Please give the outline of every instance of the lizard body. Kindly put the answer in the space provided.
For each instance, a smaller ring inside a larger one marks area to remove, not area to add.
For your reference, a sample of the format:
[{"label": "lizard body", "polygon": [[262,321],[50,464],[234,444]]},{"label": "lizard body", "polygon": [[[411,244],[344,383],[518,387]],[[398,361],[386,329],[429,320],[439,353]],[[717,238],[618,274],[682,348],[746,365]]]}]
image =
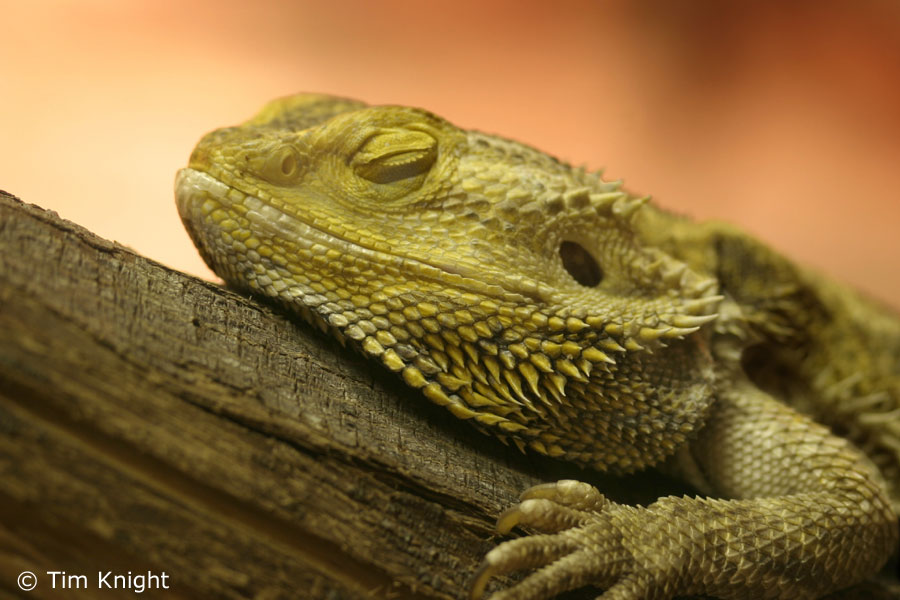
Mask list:
[{"label": "lizard body", "polygon": [[429,399],[492,434],[531,450],[595,468],[623,473],[658,465],[681,475],[711,497],[664,498],[644,508],[615,504],[587,484],[568,481],[534,487],[497,522],[502,533],[520,524],[546,533],[504,542],[488,554],[473,586],[473,598],[481,595],[490,576],[535,567],[535,573],[492,598],[539,599],[591,583],[607,589],[603,599],[657,598],[699,593],[729,598],[814,598],[862,580],[879,569],[896,545],[900,482],[900,321],[894,313],[788,261],[738,229],[715,223],[698,224],[665,212],[594,174],[576,169],[523,144],[459,128],[421,109],[368,106],[353,100],[301,94],[274,101],[248,122],[204,136],[176,181],[176,195],[182,220],[207,263],[230,285],[271,297],[381,363]]}]

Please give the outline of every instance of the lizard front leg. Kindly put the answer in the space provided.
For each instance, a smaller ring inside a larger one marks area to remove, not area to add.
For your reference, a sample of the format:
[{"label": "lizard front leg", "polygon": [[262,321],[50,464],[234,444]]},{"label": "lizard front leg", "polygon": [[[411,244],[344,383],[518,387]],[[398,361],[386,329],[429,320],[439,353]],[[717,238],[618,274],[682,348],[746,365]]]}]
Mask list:
[{"label": "lizard front leg", "polygon": [[492,600],[536,600],[591,583],[607,589],[602,600],[662,599],[685,594],[706,594],[723,598],[814,598],[866,578],[884,563],[897,541],[897,521],[879,477],[862,454],[849,443],[745,382],[722,394],[708,422],[689,450],[714,493],[727,499],[665,497],[646,507],[633,507],[610,502],[591,486],[573,481],[534,487],[523,495],[524,501],[503,515],[497,527],[504,532],[519,524],[545,533],[503,543],[488,554],[473,587],[473,597],[480,596],[488,579],[496,574],[528,568],[541,568],[518,584],[492,596]]}]

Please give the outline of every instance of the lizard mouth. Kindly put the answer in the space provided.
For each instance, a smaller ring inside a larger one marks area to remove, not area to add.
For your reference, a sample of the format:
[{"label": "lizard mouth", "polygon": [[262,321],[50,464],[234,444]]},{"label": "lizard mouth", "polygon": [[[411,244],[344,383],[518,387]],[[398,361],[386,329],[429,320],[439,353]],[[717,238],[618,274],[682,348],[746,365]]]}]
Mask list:
[{"label": "lizard mouth", "polygon": [[[325,252],[337,251],[342,256],[347,256],[386,268],[414,274],[417,280],[432,281],[444,287],[452,287],[485,296],[520,303],[524,301],[539,302],[547,301],[539,290],[523,289],[521,285],[492,284],[470,276],[463,267],[431,260],[426,261],[368,247],[357,242],[313,226],[294,215],[278,208],[254,194],[244,192],[207,172],[189,167],[178,170],[176,178],[176,203],[183,222],[196,245],[203,248],[207,245],[203,237],[218,237],[216,229],[226,230],[228,226],[237,225],[234,219],[216,218],[215,209],[233,210],[238,206],[242,206],[241,215],[250,225],[240,228],[262,237],[288,240],[301,249],[325,248]],[[214,271],[217,256],[207,248],[204,254]]]}]

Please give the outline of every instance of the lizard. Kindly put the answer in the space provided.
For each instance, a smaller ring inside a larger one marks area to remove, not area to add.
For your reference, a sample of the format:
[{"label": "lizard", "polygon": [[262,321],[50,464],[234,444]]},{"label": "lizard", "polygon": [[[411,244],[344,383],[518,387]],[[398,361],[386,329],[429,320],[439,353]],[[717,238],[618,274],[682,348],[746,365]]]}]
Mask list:
[{"label": "lizard", "polygon": [[481,429],[521,448],[599,470],[625,474],[652,467],[680,476],[698,490],[698,496],[663,497],[645,507],[615,503],[586,482],[562,481],[534,486],[497,520],[500,534],[519,526],[539,533],[504,541],[488,553],[473,579],[471,598],[482,597],[492,577],[515,571],[531,571],[524,579],[491,595],[494,600],[539,600],[590,584],[604,589],[602,600],[666,599],[693,593],[725,598],[816,598],[863,580],[880,569],[897,545],[900,502],[900,318],[887,308],[786,258],[736,227],[678,216],[594,172],[576,168],[522,143],[457,127],[424,109],[373,105],[328,95],[300,94],[272,100],[251,120],[203,136],[176,179],[176,201],[182,221],[203,259],[228,285],[271,299],[396,373],[421,395]]}]

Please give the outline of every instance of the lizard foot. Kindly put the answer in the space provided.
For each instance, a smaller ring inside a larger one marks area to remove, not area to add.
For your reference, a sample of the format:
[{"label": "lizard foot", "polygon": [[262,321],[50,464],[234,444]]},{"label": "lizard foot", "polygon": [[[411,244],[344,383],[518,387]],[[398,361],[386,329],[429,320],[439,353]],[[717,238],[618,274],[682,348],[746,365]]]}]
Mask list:
[{"label": "lizard foot", "polygon": [[[472,585],[470,599],[481,598],[490,577],[519,570],[536,569],[521,581],[492,595],[490,600],[545,600],[567,590],[593,585],[605,589],[598,600],[668,600],[678,595],[702,594],[731,599],[815,598],[859,581],[865,574],[877,571],[896,541],[896,519],[874,485],[866,495],[853,489],[843,494],[827,491],[745,499],[724,499],[666,496],[645,507],[612,503],[592,486],[571,480],[532,487],[522,495],[522,501],[499,517],[497,530],[505,534],[518,524],[539,533],[504,542],[488,553]],[[853,472],[845,478],[857,486],[861,476],[852,479]]]},{"label": "lizard foot", "polygon": [[497,524],[498,533],[505,534],[518,525],[529,527],[542,533],[504,542],[488,553],[472,584],[470,599],[481,598],[488,581],[493,576],[519,570],[537,568],[538,570],[514,586],[491,596],[491,600],[539,600],[549,598],[564,591],[592,584],[607,588],[602,600],[628,600],[646,597],[647,586],[629,576],[634,570],[634,561],[629,550],[624,546],[616,516],[618,512],[634,513],[643,509],[617,504],[608,500],[594,487],[578,481],[564,480],[556,483],[538,485],[527,490],[521,496],[521,502],[501,515]]}]

